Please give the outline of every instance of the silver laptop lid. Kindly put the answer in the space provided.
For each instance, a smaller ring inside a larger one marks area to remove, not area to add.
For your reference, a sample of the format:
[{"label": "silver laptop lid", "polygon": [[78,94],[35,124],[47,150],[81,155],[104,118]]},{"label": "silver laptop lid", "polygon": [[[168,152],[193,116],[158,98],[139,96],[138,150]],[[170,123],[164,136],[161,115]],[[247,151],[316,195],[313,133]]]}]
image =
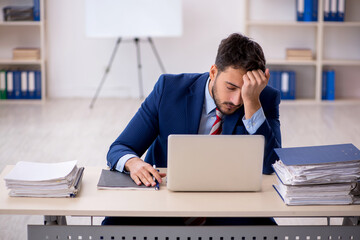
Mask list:
[{"label": "silver laptop lid", "polygon": [[170,135],[168,139],[168,158],[167,181],[167,189],[174,191],[260,191],[261,189],[264,148],[264,137],[260,135]]}]

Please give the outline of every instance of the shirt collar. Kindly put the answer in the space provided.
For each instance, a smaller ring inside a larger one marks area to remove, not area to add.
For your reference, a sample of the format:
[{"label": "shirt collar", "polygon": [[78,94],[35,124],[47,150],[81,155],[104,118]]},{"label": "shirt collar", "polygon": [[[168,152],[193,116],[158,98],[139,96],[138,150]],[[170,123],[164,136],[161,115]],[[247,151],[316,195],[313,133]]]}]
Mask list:
[{"label": "shirt collar", "polygon": [[213,99],[210,94],[208,86],[210,82],[210,77],[209,77],[205,86],[205,100],[204,98],[205,106],[206,114],[210,114],[213,111],[215,111],[216,107],[215,103]]}]

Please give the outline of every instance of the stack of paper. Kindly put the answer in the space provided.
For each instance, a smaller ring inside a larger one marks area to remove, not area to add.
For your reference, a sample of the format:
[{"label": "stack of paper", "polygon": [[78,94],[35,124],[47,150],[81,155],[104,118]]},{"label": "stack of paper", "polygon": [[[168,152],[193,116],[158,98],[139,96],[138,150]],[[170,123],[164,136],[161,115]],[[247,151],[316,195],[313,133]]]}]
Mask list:
[{"label": "stack of paper", "polygon": [[289,60],[313,60],[312,53],[311,49],[286,49],[286,59]]},{"label": "stack of paper", "polygon": [[318,146],[310,147],[290,148],[274,149],[280,159],[273,166],[279,180],[277,185],[273,185],[286,204],[291,205],[308,205],[337,204],[352,204],[358,202],[358,182],[360,178],[360,152],[353,144],[340,144],[338,145]]},{"label": "stack of paper", "polygon": [[4,177],[7,188],[10,189],[9,196],[34,197],[75,197],[80,189],[81,181],[84,168],[77,168],[77,161],[76,161],[72,161],[57,163],[47,163],[27,162],[19,161],[8,175]]},{"label": "stack of paper", "polygon": [[40,49],[38,48],[17,48],[13,49],[13,59],[16,60],[36,60],[40,59]]},{"label": "stack of paper", "polygon": [[302,166],[294,165],[290,165],[286,166],[281,160],[272,165],[276,173],[281,180],[281,182],[287,185],[293,185],[316,184],[324,184],[338,182],[356,182],[359,177],[360,167],[360,162],[335,163],[331,164],[326,164],[306,165]]},{"label": "stack of paper", "polygon": [[349,183],[327,184],[301,185],[294,186],[290,185],[285,185],[279,181],[277,185],[274,185],[274,187],[287,205],[310,205],[343,204],[352,204],[356,197],[351,194],[352,190],[354,190],[357,185],[356,183]]}]

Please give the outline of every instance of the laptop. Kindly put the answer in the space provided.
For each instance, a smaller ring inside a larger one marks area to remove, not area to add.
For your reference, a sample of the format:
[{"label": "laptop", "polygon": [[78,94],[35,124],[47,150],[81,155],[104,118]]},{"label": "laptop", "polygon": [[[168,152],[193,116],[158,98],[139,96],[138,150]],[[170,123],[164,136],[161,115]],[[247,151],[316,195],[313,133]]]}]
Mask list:
[{"label": "laptop", "polygon": [[263,135],[170,135],[168,138],[168,157],[167,180],[167,188],[172,191],[260,191],[262,182],[262,173],[264,149],[264,145],[265,141]]}]

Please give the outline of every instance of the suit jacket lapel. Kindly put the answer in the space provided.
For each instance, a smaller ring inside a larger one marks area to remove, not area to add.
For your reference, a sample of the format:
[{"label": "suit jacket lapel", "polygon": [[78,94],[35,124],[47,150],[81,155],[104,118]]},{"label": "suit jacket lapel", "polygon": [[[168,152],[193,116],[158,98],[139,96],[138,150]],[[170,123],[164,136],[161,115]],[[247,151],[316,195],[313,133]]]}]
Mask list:
[{"label": "suit jacket lapel", "polygon": [[197,134],[198,132],[201,117],[204,101],[205,92],[204,94],[205,85],[210,74],[206,73],[202,75],[190,86],[189,90],[189,94],[187,95],[186,102],[186,128],[188,132],[188,134]]},{"label": "suit jacket lapel", "polygon": [[227,135],[233,134],[235,128],[237,123],[240,119],[241,122],[241,119],[244,115],[244,107],[242,106],[241,108],[236,111],[236,112],[231,115],[226,116],[225,120],[223,124],[223,129],[222,134]]}]

